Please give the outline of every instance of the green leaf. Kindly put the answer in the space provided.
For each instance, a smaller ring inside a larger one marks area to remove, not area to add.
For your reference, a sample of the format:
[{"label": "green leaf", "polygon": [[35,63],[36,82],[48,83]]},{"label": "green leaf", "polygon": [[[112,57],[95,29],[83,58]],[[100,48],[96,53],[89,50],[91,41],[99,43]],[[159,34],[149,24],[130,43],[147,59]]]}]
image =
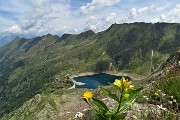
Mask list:
[{"label": "green leaf", "polygon": [[[121,101],[123,102],[127,102],[125,101],[132,99],[138,95],[142,89],[142,87],[139,88],[131,89],[130,89],[124,94]],[[129,94],[129,95],[128,96],[128,94]]]},{"label": "green leaf", "polygon": [[[129,106],[134,103],[135,99],[136,100],[135,96],[134,98],[122,103],[121,106],[120,110],[118,111],[121,113],[125,113]],[[130,102],[131,104],[129,104]]]},{"label": "green leaf", "polygon": [[92,101],[96,107],[96,111],[98,108],[98,111],[102,113],[103,114],[104,114],[108,111],[108,107],[101,101],[99,99],[93,98],[91,99],[94,101]]},{"label": "green leaf", "polygon": [[142,89],[142,87],[134,89],[129,89],[127,93],[130,94],[130,97],[136,96],[138,93],[139,95],[139,93]]},{"label": "green leaf", "polygon": [[124,94],[122,98],[121,107],[119,111],[122,112],[123,112],[131,105],[127,103],[133,103],[136,99],[136,97],[142,89],[143,88],[138,88],[136,89],[131,89],[125,94]]},{"label": "green leaf", "polygon": [[123,97],[126,99],[128,99],[130,95],[128,94],[123,94]]},{"label": "green leaf", "polygon": [[113,99],[119,103],[119,97],[114,93],[113,93],[107,89],[103,87],[99,87],[103,92],[111,98]]}]

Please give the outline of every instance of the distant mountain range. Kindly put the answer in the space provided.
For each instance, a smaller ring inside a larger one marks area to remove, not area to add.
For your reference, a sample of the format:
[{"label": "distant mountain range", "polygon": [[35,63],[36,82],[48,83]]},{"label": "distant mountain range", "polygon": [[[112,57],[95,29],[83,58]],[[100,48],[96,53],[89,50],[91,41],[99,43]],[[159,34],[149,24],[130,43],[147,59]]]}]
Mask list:
[{"label": "distant mountain range", "polygon": [[65,34],[60,37],[56,35],[49,34],[31,39],[17,38],[0,48],[0,104],[0,115],[10,112],[20,107],[23,103],[31,98],[38,93],[49,93],[69,87],[70,85],[65,78],[66,74],[72,75],[84,72],[94,72],[97,68],[97,63],[101,62],[107,65],[111,65],[106,70],[129,72],[149,76],[159,70],[170,54],[180,48],[180,23],[133,23],[127,24],[112,24],[107,30],[97,33],[90,30],[76,35],[70,34]]},{"label": "distant mountain range", "polygon": [[13,40],[16,36],[14,35],[9,35],[11,36],[7,36],[0,38],[0,47],[7,44],[8,43]]}]

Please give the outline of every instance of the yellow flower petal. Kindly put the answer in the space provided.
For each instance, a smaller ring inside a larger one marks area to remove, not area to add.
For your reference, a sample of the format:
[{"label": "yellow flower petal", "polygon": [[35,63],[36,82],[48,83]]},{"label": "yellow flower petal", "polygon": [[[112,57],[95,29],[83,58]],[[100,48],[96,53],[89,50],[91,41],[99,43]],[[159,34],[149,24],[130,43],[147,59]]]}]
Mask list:
[{"label": "yellow flower petal", "polygon": [[114,85],[120,88],[121,88],[122,85],[120,80],[116,79],[114,83]]},{"label": "yellow flower petal", "polygon": [[116,79],[114,83],[114,85],[120,88],[122,88],[127,91],[129,89],[135,88],[134,87],[134,85],[132,85],[132,81],[130,81],[126,80],[124,76],[119,80]]},{"label": "yellow flower petal", "polygon": [[87,100],[87,101],[93,97],[93,96],[92,92],[90,92],[86,91],[83,95],[82,97]]}]

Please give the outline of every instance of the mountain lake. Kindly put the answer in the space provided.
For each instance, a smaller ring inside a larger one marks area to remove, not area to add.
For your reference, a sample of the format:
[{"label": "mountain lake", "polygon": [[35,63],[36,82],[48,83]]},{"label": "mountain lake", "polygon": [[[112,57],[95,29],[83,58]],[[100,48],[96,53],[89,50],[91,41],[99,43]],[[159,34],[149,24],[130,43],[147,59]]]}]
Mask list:
[{"label": "mountain lake", "polygon": [[[95,89],[99,87],[97,86],[106,86],[110,84],[108,83],[112,83],[116,80],[114,79],[119,79],[123,76],[110,75],[112,74],[99,73],[101,74],[97,74],[84,76],[75,77],[73,78],[75,81],[85,83],[84,85],[76,85],[76,88],[84,88]],[[131,78],[127,76],[125,76],[126,79],[131,80]]]}]

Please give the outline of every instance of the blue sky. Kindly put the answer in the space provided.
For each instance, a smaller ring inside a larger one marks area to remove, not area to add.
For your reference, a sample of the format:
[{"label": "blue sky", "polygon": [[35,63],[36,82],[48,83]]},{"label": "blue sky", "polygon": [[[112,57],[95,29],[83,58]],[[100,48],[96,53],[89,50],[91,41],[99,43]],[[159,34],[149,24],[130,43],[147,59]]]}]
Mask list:
[{"label": "blue sky", "polygon": [[79,33],[90,29],[97,32],[107,29],[111,24],[116,23],[121,24],[121,23],[144,22],[153,22],[151,23],[159,22],[180,23],[180,0],[0,0],[0,37],[7,35],[11,35],[11,34],[27,36],[32,37],[49,33],[53,34],[74,33]]}]

